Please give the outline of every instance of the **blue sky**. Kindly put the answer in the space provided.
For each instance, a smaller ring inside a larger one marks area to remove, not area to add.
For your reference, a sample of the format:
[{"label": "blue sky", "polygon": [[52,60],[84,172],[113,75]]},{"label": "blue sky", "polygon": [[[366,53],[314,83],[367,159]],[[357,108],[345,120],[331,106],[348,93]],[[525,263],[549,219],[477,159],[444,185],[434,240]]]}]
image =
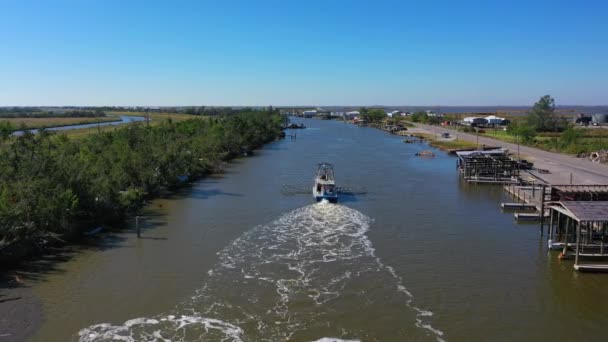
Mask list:
[{"label": "blue sky", "polygon": [[0,0],[0,105],[432,105],[530,105],[544,94],[552,94],[558,104],[606,105],[608,99],[608,1],[600,1],[271,1],[112,1],[92,0],[56,1]]}]

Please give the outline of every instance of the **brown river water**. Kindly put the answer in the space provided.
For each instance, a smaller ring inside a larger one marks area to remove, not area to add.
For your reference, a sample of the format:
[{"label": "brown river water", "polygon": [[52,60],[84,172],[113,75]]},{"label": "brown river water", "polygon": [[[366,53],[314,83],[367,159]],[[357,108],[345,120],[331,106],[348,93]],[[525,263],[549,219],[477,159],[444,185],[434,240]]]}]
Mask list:
[{"label": "brown river water", "polygon": [[[576,274],[570,261],[559,261],[556,254],[549,253],[536,225],[516,225],[512,213],[502,213],[498,203],[506,199],[499,186],[478,186],[461,183],[457,174],[455,158],[439,152],[435,158],[416,158],[415,153],[428,147],[417,144],[404,144],[400,138],[377,130],[331,121],[295,119],[310,128],[297,131],[297,139],[273,142],[250,157],[233,161],[224,176],[208,178],[168,198],[154,200],[144,212],[142,239],[136,238],[132,222],[126,230],[110,232],[72,250],[33,277],[31,289],[41,302],[43,321],[30,341],[490,341],[604,340],[608,323],[608,275]],[[346,187],[352,192],[341,197],[339,204],[313,203],[311,189],[316,162],[333,162],[338,185]]]}]

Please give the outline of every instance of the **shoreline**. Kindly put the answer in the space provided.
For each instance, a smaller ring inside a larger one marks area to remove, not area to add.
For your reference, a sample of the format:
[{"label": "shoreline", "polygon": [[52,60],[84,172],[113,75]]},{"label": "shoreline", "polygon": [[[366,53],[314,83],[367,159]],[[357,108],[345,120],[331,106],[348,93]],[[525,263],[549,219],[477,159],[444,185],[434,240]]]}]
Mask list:
[{"label": "shoreline", "polygon": [[[569,184],[572,176],[572,184],[583,184],[587,185],[596,184],[608,184],[608,165],[598,164],[566,154],[559,153],[542,150],[537,148],[519,145],[519,154],[534,163],[534,167],[549,170],[550,174],[543,174],[541,178],[534,172],[526,171],[532,176],[544,182],[551,184]],[[488,146],[500,146],[508,149],[512,153],[517,153],[518,145],[482,136],[478,136],[466,133],[458,132],[441,127],[421,124],[416,123],[414,127],[407,130],[415,133],[422,133],[436,135],[444,133],[449,133],[458,139],[471,142],[476,142]]]}]

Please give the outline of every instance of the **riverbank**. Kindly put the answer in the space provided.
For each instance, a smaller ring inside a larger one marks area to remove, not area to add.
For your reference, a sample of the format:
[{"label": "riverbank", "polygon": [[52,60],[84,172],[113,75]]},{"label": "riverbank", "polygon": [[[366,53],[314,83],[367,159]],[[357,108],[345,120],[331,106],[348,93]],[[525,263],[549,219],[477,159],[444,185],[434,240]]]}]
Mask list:
[{"label": "riverbank", "polygon": [[536,179],[551,184],[593,184],[608,184],[608,165],[597,164],[585,159],[578,158],[574,156],[547,151],[531,147],[510,143],[503,141],[482,136],[459,132],[441,127],[421,124],[416,124],[416,128],[409,129],[415,132],[430,134],[436,136],[446,133],[453,135],[457,139],[477,144],[489,146],[500,146],[508,149],[515,154],[519,153],[521,157],[533,163],[536,168],[547,170],[550,172],[541,174],[530,170],[529,174]]},{"label": "riverbank", "polygon": [[417,137],[421,138],[431,146],[447,152],[452,152],[456,150],[477,148],[477,144],[466,140],[458,139],[452,135],[446,137],[442,137],[441,135],[432,134],[429,132],[422,130],[418,130],[414,129],[410,129],[410,136]]}]

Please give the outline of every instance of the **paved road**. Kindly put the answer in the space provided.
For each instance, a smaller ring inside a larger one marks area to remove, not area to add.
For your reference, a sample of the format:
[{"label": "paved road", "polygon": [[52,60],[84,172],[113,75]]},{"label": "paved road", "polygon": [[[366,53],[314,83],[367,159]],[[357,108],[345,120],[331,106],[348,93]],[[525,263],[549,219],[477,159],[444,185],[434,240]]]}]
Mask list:
[{"label": "paved road", "polygon": [[[530,172],[536,177],[542,179],[551,184],[570,184],[571,173],[572,175],[572,184],[608,184],[608,165],[602,164],[597,164],[590,161],[563,154],[545,151],[535,148],[520,145],[519,150],[521,155],[526,157],[526,159],[533,162],[537,168],[550,170],[552,174],[541,174]],[[513,153],[517,153],[518,147],[516,144],[505,142],[498,140],[466,133],[458,132],[440,127],[420,124],[416,124],[417,127],[431,133],[439,134],[447,132],[453,135],[457,135],[458,139],[466,140],[474,142],[478,139],[479,144],[484,144],[490,146],[501,146],[508,149]]]}]

